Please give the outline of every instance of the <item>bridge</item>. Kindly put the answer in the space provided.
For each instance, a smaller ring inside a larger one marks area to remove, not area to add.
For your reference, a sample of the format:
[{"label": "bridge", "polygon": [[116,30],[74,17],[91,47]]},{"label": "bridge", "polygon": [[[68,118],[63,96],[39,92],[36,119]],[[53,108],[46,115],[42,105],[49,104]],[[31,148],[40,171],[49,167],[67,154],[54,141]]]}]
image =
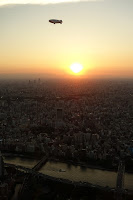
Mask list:
[{"label": "bridge", "polygon": [[123,193],[125,193],[124,188],[124,177],[125,169],[125,165],[124,161],[121,161],[120,159],[118,170],[118,172],[116,184],[116,199],[118,200],[122,200]]},{"label": "bridge", "polygon": [[32,169],[33,170],[38,171],[45,163],[46,165],[46,163],[48,160],[48,155],[45,155]]},{"label": "bridge", "polygon": [[59,182],[69,183],[73,183],[73,182],[68,180],[54,177],[50,176],[34,170],[29,168],[18,165],[5,163],[3,164],[7,167],[12,167],[18,170],[22,170],[27,174],[29,174],[35,177],[42,178],[46,180],[57,181],[57,178]]},{"label": "bridge", "polygon": [[[33,176],[35,177],[42,178],[45,180],[57,181],[57,179],[58,179],[58,182],[68,183],[76,185],[84,185],[84,183],[80,182],[78,183],[63,179],[56,178],[54,177],[49,176],[45,174],[43,174],[37,171],[43,166],[41,165],[45,164],[47,162],[48,158],[47,156],[44,156],[32,169],[24,167],[19,165],[9,164],[5,163],[5,166],[8,166],[16,168],[18,170],[22,170],[27,174],[23,182],[19,195],[19,199],[21,200],[24,192],[28,187],[29,186],[28,181],[29,183],[29,178]],[[125,168],[125,164],[124,162],[120,160],[118,168],[118,173],[117,177],[116,186],[115,194],[116,200],[122,200],[124,193],[125,195],[124,184],[124,178]],[[86,183],[87,185],[92,186],[94,185],[88,183]]]},{"label": "bridge", "polygon": [[20,166],[16,165],[18,166],[15,166],[17,169],[26,170],[27,173],[28,171],[28,173],[25,177],[22,185],[19,192],[19,199],[21,200],[23,196],[25,190],[28,189],[29,185],[29,180],[31,176],[40,176],[40,174],[36,172],[45,164],[46,164],[46,163],[48,159],[48,155],[46,155],[31,169],[30,169]]}]

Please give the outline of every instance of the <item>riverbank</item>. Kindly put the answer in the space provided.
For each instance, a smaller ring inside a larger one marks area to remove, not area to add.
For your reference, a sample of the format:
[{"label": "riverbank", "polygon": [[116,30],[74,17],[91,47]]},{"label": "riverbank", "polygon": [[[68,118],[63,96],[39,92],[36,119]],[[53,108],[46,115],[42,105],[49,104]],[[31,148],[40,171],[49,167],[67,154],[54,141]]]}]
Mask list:
[{"label": "riverbank", "polygon": [[38,179],[38,183],[33,177],[31,177],[30,182],[30,193],[29,190],[26,191],[23,197],[23,199],[27,199],[27,196],[29,196],[29,199],[34,199],[38,200],[43,199],[50,199],[48,200],[57,199],[65,199],[65,200],[71,197],[72,200],[80,200],[81,198],[86,196],[87,199],[98,199],[96,198],[102,195],[102,199],[105,200],[107,199],[107,195],[109,200],[113,200],[114,192],[115,190],[108,187],[103,187],[95,185],[95,186],[89,183],[78,182],[74,182],[66,179],[54,178],[49,178],[41,179],[43,178]]},{"label": "riverbank", "polygon": [[[111,188],[115,188],[116,185],[117,173],[111,170],[108,170],[104,168],[99,169],[101,168],[98,166],[92,165],[88,165],[85,163],[80,163],[74,162],[69,160],[65,161],[58,159],[53,158],[49,158],[49,160],[38,172],[44,174],[44,176],[48,176],[57,178],[58,179],[66,179],[71,181],[72,182],[87,182],[91,183],[95,185],[106,186],[104,187],[108,186]],[[10,157],[4,158],[5,162],[9,163],[10,164],[20,165],[29,168],[33,168],[38,162],[38,160],[34,160],[33,158],[28,159],[24,157],[14,157],[10,153]],[[128,189],[133,190],[132,179],[133,181],[133,174],[129,174],[125,173],[125,188]]]},{"label": "riverbank", "polygon": [[[67,160],[51,157],[47,159],[50,161],[52,161],[65,163],[69,165],[70,164],[74,165],[75,166],[79,166],[93,169],[97,169],[101,170],[110,171],[117,172],[118,168],[118,166],[114,166],[113,168],[113,166],[107,167],[102,166],[97,164],[97,165],[95,164],[82,162],[78,162],[70,160]],[[44,155],[45,154],[38,154],[38,155],[31,153],[16,153],[2,152],[2,155],[6,157],[17,157],[31,159],[33,160],[34,159],[39,161]],[[130,170],[126,168],[125,167],[125,172],[132,174],[133,174],[133,169],[131,170]]]},{"label": "riverbank", "polygon": [[[77,162],[70,160],[66,160],[54,158],[50,157],[49,161],[60,162],[68,164],[68,165],[71,164],[75,166],[77,166],[93,169],[97,169],[107,171],[117,172],[118,170],[118,166],[114,167],[109,167],[111,168],[100,166],[102,165],[97,165],[81,162]],[[125,172],[131,174],[133,174],[133,169],[131,170],[130,170],[125,167]]]},{"label": "riverbank", "polygon": [[[59,159],[51,157],[47,159],[50,161],[52,161],[65,163],[69,165],[70,164],[74,165],[75,166],[79,166],[88,168],[97,169],[109,171],[115,171],[116,173],[117,169],[118,168],[106,168],[99,165],[95,165],[81,162],[77,162],[70,160]],[[23,153],[25,154],[20,153],[22,154],[18,153],[12,153],[2,152],[2,155],[6,157],[17,157],[30,159],[34,160],[33,159],[39,160],[45,155],[40,155],[36,156],[35,154],[27,154]]]},{"label": "riverbank", "polygon": [[42,155],[38,156],[31,154],[26,154],[12,153],[2,152],[2,155],[6,157],[18,157],[22,158],[33,159],[40,160],[42,157]]},{"label": "riverbank", "polygon": [[88,164],[88,163],[79,162],[75,162],[71,160],[62,160],[55,158],[50,158],[49,161],[59,162],[64,163],[70,165],[78,166],[86,168],[95,169],[103,170],[106,171],[110,171],[117,172],[117,169],[115,168],[105,168],[101,166],[97,165]]}]

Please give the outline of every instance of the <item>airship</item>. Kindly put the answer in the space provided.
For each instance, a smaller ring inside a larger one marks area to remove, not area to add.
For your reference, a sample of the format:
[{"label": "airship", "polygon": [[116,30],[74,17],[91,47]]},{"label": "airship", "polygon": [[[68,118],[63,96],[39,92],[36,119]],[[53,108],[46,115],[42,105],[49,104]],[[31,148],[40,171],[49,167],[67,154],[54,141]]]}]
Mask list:
[{"label": "airship", "polygon": [[62,24],[63,21],[61,20],[54,19],[50,19],[49,21],[50,23],[54,23],[54,24],[58,23]]}]

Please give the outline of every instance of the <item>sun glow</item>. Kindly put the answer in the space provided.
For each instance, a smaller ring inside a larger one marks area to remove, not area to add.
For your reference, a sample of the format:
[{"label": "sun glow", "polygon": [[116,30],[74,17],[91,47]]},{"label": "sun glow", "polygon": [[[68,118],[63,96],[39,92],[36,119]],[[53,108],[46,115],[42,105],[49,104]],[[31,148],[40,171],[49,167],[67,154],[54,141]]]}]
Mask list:
[{"label": "sun glow", "polygon": [[75,63],[71,65],[70,68],[73,72],[77,74],[78,73],[82,71],[83,70],[83,66],[82,65],[78,63]]}]

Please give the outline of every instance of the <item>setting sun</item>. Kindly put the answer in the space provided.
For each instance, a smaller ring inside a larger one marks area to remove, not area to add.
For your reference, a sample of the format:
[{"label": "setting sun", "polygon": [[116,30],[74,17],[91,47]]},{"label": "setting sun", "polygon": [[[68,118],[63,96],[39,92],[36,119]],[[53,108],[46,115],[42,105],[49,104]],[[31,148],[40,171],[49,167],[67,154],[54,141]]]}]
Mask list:
[{"label": "setting sun", "polygon": [[74,73],[80,73],[78,72],[82,71],[83,67],[82,65],[78,63],[75,63],[71,65],[70,68]]}]

